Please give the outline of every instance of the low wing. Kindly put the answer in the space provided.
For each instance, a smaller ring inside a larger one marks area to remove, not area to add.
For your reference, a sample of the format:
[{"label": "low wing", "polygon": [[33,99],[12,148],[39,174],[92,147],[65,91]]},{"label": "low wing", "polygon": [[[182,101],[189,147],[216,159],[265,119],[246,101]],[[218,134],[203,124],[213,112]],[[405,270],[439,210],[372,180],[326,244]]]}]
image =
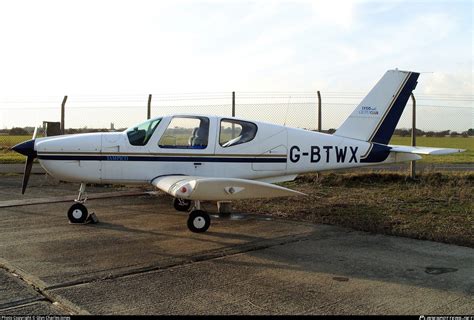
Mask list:
[{"label": "low wing", "polygon": [[174,197],[192,200],[209,200],[213,201],[230,200],[260,198],[269,198],[285,196],[306,195],[303,193],[275,185],[263,182],[245,179],[225,178],[215,178],[175,175],[156,177],[151,183],[157,188],[169,194]]},{"label": "low wing", "polygon": [[427,155],[441,155],[457,153],[466,151],[463,149],[442,148],[422,147],[403,146],[395,145],[390,145],[388,146],[392,148],[390,151],[394,152],[409,153]]}]

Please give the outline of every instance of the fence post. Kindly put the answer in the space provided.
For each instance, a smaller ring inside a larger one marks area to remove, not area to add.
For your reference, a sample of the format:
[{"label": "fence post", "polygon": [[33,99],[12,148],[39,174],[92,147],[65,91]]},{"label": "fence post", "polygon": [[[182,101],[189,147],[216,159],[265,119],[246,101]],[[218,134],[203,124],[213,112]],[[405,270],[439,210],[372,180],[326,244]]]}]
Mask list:
[{"label": "fence post", "polygon": [[61,117],[60,130],[62,135],[66,134],[65,133],[65,106],[68,96],[64,96],[61,106]]},{"label": "fence post", "polygon": [[[235,117],[235,91],[233,91],[232,94],[232,117]],[[232,122],[232,138],[235,138],[235,126]]]},{"label": "fence post", "polygon": [[151,117],[151,106],[152,94],[149,94],[148,98],[147,111],[147,119],[150,119]]},{"label": "fence post", "polygon": [[232,94],[232,117],[235,117],[235,91],[233,91]]},{"label": "fence post", "polygon": [[[411,141],[411,146],[416,146],[416,101],[415,97],[413,93],[411,93],[412,105],[412,120]],[[416,161],[411,161],[410,164],[410,175],[412,179],[416,179],[416,171],[415,173],[416,165]]]},{"label": "fence post", "polygon": [[319,90],[317,91],[318,101],[318,131],[321,132],[322,130],[322,110],[321,95]]}]

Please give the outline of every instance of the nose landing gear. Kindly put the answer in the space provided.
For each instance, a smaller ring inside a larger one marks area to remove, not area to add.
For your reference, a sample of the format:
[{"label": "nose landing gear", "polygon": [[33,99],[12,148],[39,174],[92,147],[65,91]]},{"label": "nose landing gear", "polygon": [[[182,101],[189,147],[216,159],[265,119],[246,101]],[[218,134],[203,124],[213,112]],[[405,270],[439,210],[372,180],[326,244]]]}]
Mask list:
[{"label": "nose landing gear", "polygon": [[85,183],[81,183],[78,196],[74,201],[75,202],[69,209],[67,215],[70,223],[75,224],[96,223],[99,221],[93,212],[89,214],[87,209],[84,204],[87,199],[87,195],[85,191],[86,187]]},{"label": "nose landing gear", "polygon": [[[194,201],[194,205],[191,210],[187,221],[187,225],[189,230],[195,233],[202,233],[207,231],[210,226],[211,222],[210,217],[208,213],[201,209],[200,200]],[[173,198],[173,204],[174,208],[178,211],[185,212],[191,208],[192,202],[191,200],[177,198]]]}]

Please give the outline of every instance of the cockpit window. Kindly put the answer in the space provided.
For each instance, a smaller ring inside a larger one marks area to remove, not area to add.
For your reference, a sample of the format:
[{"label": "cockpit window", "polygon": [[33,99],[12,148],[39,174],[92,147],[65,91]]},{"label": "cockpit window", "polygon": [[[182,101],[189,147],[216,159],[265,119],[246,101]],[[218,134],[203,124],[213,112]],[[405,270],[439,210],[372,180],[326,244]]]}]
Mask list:
[{"label": "cockpit window", "polygon": [[147,144],[154,132],[156,128],[161,120],[161,117],[156,119],[152,119],[130,128],[126,130],[126,131],[130,144],[136,146],[143,146]]},{"label": "cockpit window", "polygon": [[229,147],[237,145],[248,142],[254,139],[256,135],[257,131],[257,126],[253,123],[245,121],[236,120],[230,119],[221,119],[220,131],[219,142],[222,147]]}]

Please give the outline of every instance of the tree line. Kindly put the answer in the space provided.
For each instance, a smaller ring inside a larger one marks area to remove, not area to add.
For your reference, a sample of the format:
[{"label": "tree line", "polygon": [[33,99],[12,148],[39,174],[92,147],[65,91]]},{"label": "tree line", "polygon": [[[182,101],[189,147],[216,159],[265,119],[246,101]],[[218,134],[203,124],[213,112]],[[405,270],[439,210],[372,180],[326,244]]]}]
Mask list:
[{"label": "tree line", "polygon": [[[449,136],[456,137],[460,136],[461,137],[465,137],[474,136],[474,128],[472,128],[461,132],[449,130],[435,131],[425,131],[420,129],[416,129],[416,136],[437,137],[445,137]],[[411,129],[395,129],[394,135],[398,136],[405,137],[411,136]],[[321,130],[325,133],[332,134],[337,130],[332,128],[327,130]],[[315,131],[317,130],[312,130]]]},{"label": "tree line", "polygon": [[[452,136],[454,137],[459,136],[466,137],[473,136],[474,134],[474,129],[472,128],[462,132],[448,130],[438,131],[425,131],[418,129],[416,129],[416,136],[437,137],[441,137]],[[396,129],[394,133],[396,135],[404,137],[407,136],[411,136],[411,129]]]}]

